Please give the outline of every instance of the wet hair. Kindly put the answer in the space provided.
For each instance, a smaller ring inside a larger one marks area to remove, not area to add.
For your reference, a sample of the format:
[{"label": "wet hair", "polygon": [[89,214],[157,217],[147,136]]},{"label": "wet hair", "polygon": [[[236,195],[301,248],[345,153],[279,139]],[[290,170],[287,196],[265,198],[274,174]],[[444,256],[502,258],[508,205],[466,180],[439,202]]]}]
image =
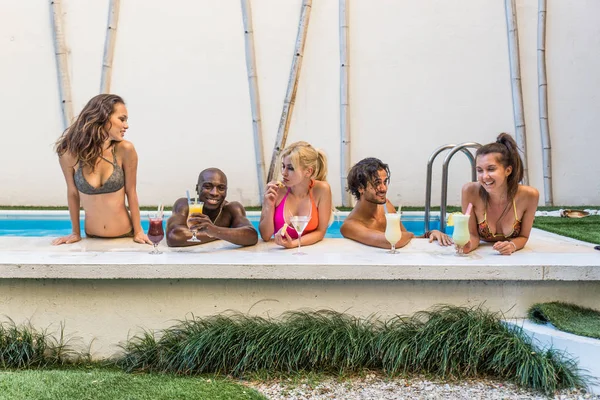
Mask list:
[{"label": "wet hair", "polygon": [[112,115],[117,104],[126,104],[120,96],[112,94],[101,94],[92,98],[85,106],[77,118],[63,133],[54,146],[59,156],[67,152],[71,153],[82,166],[87,166],[94,170],[96,161],[101,154],[103,144],[109,137],[108,133],[103,127],[109,122]]},{"label": "wet hair", "polygon": [[311,177],[317,180],[322,181],[326,180],[327,170],[327,159],[325,154],[321,149],[316,149],[308,143],[303,141],[299,141],[291,144],[284,149],[281,154],[282,161],[285,157],[289,156],[292,164],[295,169],[299,167],[304,168],[302,169],[312,168],[313,171]]},{"label": "wet hair", "polygon": [[347,190],[358,200],[360,200],[360,194],[359,189],[366,189],[369,183],[373,184],[379,177],[378,172],[382,170],[386,171],[389,180],[391,175],[390,173],[389,166],[378,159],[370,157],[372,158],[366,158],[360,161],[353,166],[348,173],[347,178],[347,183],[348,185]]},{"label": "wet hair", "polygon": [[[487,144],[478,149],[476,153],[476,158],[483,155],[492,154],[497,154],[497,160],[505,168],[512,167],[511,174],[507,177],[508,195],[509,200],[513,200],[517,192],[519,183],[523,178],[524,173],[522,160],[520,156],[518,147],[514,139],[508,133],[501,133],[497,138],[496,142]],[[480,189],[480,195],[486,202],[488,199],[488,194],[482,186]]]}]

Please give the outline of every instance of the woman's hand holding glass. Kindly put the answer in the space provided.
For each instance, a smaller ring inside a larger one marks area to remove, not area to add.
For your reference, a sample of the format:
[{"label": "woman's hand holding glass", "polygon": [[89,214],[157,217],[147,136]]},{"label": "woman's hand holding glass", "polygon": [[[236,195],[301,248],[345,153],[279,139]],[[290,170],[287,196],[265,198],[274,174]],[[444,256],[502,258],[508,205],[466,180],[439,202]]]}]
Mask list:
[{"label": "woman's hand holding glass", "polygon": [[[302,255],[306,254],[301,251],[301,238],[303,233],[311,218],[312,212],[312,203],[311,198],[308,196],[290,210],[284,210],[285,219],[286,223],[279,231],[275,232],[274,239],[277,244],[287,248],[292,248],[298,246],[298,250],[293,255]],[[289,229],[291,228],[296,231],[298,238],[293,240],[289,233]],[[286,202],[286,209],[289,204]]]},{"label": "woman's hand holding glass", "polygon": [[286,223],[279,231],[275,232],[274,239],[275,243],[283,247],[288,248],[294,248],[297,246],[293,239],[289,234],[287,230],[289,225]]}]

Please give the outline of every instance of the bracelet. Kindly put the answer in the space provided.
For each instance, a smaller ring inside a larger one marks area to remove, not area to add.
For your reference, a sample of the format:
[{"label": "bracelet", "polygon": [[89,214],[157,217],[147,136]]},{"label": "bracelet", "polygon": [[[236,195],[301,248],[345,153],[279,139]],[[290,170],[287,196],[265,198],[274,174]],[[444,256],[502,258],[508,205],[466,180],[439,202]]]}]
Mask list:
[{"label": "bracelet", "polygon": [[510,243],[514,246],[515,252],[518,250],[516,245],[513,241],[509,241],[509,243]]},{"label": "bracelet", "polygon": [[429,238],[432,233],[432,231],[425,231],[424,236],[424,238]]}]

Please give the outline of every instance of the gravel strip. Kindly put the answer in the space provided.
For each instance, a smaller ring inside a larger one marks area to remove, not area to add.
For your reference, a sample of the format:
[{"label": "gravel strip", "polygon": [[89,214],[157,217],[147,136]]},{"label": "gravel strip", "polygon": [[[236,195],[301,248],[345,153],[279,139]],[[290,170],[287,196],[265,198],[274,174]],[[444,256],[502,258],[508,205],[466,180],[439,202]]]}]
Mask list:
[{"label": "gravel strip", "polygon": [[[345,380],[327,379],[317,382],[306,379],[298,382],[291,379],[265,382],[253,381],[245,384],[263,393],[268,399],[318,400],[333,399],[356,400],[378,399],[382,400],[421,399],[524,399],[547,400],[547,396],[520,388],[513,384],[484,379],[462,381],[449,383],[430,380],[421,377],[407,378],[389,378],[375,374],[369,374],[364,377],[355,377]],[[579,390],[570,390],[557,393],[553,398],[557,400],[584,399],[600,400],[600,395],[592,395]]]}]

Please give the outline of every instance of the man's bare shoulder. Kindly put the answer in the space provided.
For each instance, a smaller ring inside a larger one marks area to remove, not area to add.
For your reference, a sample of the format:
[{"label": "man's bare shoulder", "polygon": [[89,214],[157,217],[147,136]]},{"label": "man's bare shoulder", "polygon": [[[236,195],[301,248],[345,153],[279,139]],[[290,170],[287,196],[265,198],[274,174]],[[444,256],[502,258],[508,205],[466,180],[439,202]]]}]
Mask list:
[{"label": "man's bare shoulder", "polygon": [[188,203],[186,198],[180,198],[175,201],[175,202],[173,206],[172,213],[175,214],[187,214],[189,208]]},{"label": "man's bare shoulder", "polygon": [[246,212],[244,206],[240,203],[236,201],[232,201],[234,202],[228,202],[223,206],[225,210],[229,212],[232,215],[241,215],[245,216]]},{"label": "man's bare shoulder", "polygon": [[353,209],[345,219],[344,224],[348,223],[349,224],[353,225],[354,224],[360,224],[365,226],[368,224],[365,222],[373,216],[367,216],[363,215],[355,209]]}]

